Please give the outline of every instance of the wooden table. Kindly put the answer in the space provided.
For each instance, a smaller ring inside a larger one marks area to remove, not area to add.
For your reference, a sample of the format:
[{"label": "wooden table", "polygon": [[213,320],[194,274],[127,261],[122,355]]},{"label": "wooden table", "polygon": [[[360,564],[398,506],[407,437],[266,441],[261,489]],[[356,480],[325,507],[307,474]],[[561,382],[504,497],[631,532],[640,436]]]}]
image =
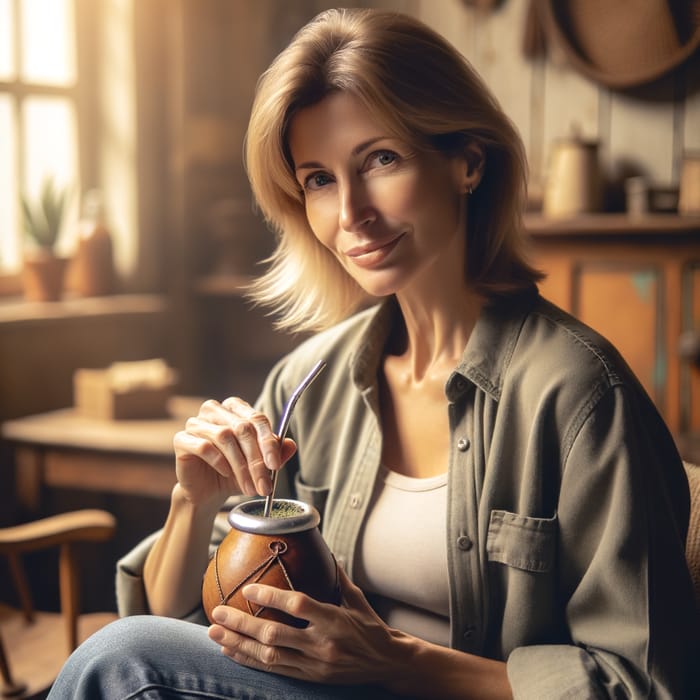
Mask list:
[{"label": "wooden table", "polygon": [[70,408],[8,421],[0,427],[1,436],[14,445],[17,499],[24,508],[36,511],[40,507],[42,487],[46,486],[168,498],[175,482],[173,439],[175,433],[183,428],[186,416],[195,415],[202,400],[188,397],[174,397],[169,404],[170,417],[156,420],[106,420],[87,417]]}]

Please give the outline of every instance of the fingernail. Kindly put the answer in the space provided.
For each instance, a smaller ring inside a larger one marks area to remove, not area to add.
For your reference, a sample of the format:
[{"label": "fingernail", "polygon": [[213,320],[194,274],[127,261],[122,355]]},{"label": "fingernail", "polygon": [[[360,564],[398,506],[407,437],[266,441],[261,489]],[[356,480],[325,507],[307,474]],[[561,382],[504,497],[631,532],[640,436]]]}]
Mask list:
[{"label": "fingernail", "polygon": [[242,590],[243,597],[249,600],[253,600],[255,598],[256,594],[260,589],[254,584],[248,584]]},{"label": "fingernail", "polygon": [[226,610],[220,606],[215,608],[212,612],[212,616],[214,620],[218,623],[225,623],[227,616]]},{"label": "fingernail", "polygon": [[271,452],[265,456],[265,463],[270,470],[277,470],[280,466],[280,458],[278,453],[274,452]]},{"label": "fingernail", "polygon": [[263,477],[260,477],[257,482],[257,489],[259,494],[265,496],[269,495],[271,488],[270,480]]}]

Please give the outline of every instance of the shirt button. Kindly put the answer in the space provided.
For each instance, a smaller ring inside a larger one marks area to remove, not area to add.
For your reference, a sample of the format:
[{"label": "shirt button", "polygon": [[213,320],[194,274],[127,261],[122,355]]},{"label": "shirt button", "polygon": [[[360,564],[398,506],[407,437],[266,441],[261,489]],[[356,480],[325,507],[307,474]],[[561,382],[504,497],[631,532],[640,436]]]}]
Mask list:
[{"label": "shirt button", "polygon": [[457,545],[460,550],[465,551],[469,551],[473,547],[473,543],[470,537],[466,535],[462,535],[457,538]]},{"label": "shirt button", "polygon": [[470,440],[467,438],[460,438],[457,443],[458,450],[464,452],[468,450],[470,446]]},{"label": "shirt button", "polygon": [[462,391],[466,388],[467,384],[466,380],[463,377],[459,376],[455,379],[454,386],[457,391]]},{"label": "shirt button", "polygon": [[360,506],[362,502],[362,498],[360,494],[355,493],[351,495],[350,500],[350,507],[354,509],[358,509]]}]

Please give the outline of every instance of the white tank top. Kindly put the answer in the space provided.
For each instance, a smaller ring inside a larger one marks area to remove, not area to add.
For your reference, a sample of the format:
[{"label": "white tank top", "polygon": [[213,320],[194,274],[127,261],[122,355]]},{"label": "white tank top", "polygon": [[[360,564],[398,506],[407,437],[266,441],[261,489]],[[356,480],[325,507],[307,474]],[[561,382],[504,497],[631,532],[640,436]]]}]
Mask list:
[{"label": "white tank top", "polygon": [[409,477],[382,467],[364,525],[360,533],[354,570],[356,582],[363,590],[380,617],[390,626],[434,643],[449,647],[449,596],[446,539],[447,473],[429,478]]}]

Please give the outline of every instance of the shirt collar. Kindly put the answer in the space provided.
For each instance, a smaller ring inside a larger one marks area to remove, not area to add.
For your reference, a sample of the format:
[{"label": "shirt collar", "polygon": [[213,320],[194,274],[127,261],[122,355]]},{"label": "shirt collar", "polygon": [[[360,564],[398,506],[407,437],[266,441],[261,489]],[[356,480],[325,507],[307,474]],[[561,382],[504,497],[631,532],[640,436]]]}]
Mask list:
[{"label": "shirt collar", "polygon": [[[496,400],[500,399],[504,378],[525,319],[532,308],[538,295],[535,286],[523,292],[498,299],[484,306],[463,353],[461,360],[448,379],[445,389],[448,400],[452,402],[458,399],[468,390],[470,385],[475,385]],[[391,327],[400,312],[395,297],[390,297],[380,303],[370,318],[351,361],[351,370],[353,381],[360,391],[364,392],[376,386],[377,372]]]},{"label": "shirt collar", "polygon": [[510,362],[524,322],[538,297],[537,289],[534,287],[519,293],[496,299],[483,308],[465,349],[461,361],[448,380],[446,390],[449,401],[455,400],[455,393],[460,394],[465,392],[464,379],[468,380],[490,395],[496,402],[500,399],[505,375]]}]

